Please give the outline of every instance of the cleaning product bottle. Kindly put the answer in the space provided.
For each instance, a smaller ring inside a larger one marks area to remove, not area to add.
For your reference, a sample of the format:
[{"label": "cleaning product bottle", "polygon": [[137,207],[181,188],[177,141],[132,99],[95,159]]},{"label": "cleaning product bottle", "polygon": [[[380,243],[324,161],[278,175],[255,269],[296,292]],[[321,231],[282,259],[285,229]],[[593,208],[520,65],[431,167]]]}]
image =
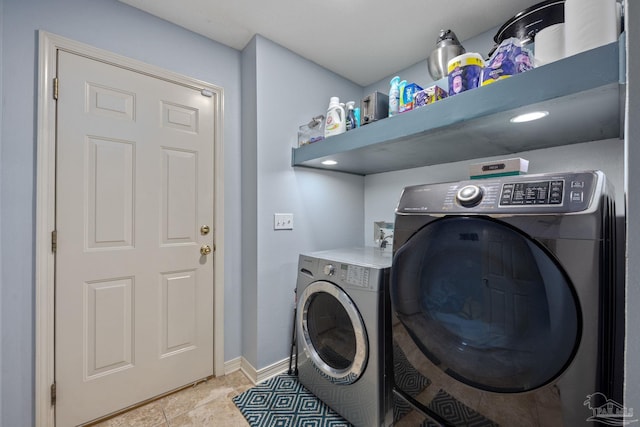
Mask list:
[{"label": "cleaning product bottle", "polygon": [[346,103],[347,110],[346,111],[346,131],[352,130],[356,128],[357,127],[356,123],[355,110],[355,101],[350,101]]},{"label": "cleaning product bottle", "polygon": [[398,86],[399,88],[398,113],[404,112],[403,107],[403,98],[406,86],[407,86],[407,80],[401,80]]},{"label": "cleaning product bottle", "polygon": [[346,128],[346,123],[345,110],[340,104],[338,97],[331,97],[329,105],[327,112],[325,126],[325,138],[343,133],[345,132]]},{"label": "cleaning product bottle", "polygon": [[396,76],[391,79],[390,83],[389,100],[389,107],[388,116],[391,117],[398,114],[400,89],[399,87],[400,81],[400,76]]}]

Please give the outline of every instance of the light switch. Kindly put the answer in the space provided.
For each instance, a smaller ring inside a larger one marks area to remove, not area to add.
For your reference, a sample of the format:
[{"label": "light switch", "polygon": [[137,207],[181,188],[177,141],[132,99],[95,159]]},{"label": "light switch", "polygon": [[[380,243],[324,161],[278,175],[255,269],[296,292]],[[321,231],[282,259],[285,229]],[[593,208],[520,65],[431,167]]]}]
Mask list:
[{"label": "light switch", "polygon": [[274,213],[274,230],[293,230],[293,213]]}]

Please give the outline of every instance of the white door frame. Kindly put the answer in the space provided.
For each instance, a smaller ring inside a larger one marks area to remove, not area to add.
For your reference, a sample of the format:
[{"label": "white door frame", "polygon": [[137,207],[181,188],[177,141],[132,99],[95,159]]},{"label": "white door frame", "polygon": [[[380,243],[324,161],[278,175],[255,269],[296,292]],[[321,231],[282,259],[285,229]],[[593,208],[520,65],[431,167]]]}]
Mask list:
[{"label": "white door frame", "polygon": [[185,85],[201,91],[206,89],[213,96],[215,105],[214,152],[215,185],[214,192],[214,239],[216,248],[214,254],[214,357],[214,376],[224,375],[224,318],[223,313],[224,287],[224,211],[223,110],[223,88],[168,71],[160,68],[43,31],[39,31],[37,162],[35,269],[35,331],[36,335],[35,378],[35,425],[39,427],[53,427],[55,423],[54,408],[51,404],[51,386],[55,380],[54,339],[55,302],[54,298],[55,258],[52,249],[51,234],[55,226],[56,108],[53,79],[56,75],[57,63],[57,50],[63,50],[161,79]]}]

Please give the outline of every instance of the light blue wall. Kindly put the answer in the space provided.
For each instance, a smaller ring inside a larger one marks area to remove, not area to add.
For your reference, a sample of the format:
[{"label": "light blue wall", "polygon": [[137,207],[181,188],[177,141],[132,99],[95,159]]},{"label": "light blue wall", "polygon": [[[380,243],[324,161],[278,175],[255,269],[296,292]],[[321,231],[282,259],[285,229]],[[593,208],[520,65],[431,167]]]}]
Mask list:
[{"label": "light blue wall", "polygon": [[242,135],[242,213],[241,217],[242,225],[242,260],[243,266],[242,273],[241,308],[243,313],[242,320],[242,338],[243,357],[255,367],[258,359],[257,337],[258,314],[257,270],[258,260],[258,248],[256,243],[257,231],[258,204],[258,176],[257,172],[258,156],[257,144],[258,140],[257,125],[258,115],[257,92],[257,41],[254,37],[242,52],[242,120],[244,124]]},{"label": "light blue wall", "polygon": [[[467,165],[491,159],[487,158],[414,169],[368,176],[365,181],[365,217],[364,230],[366,244],[373,244],[373,221],[393,221],[393,213],[403,186],[414,184],[460,180],[468,177]],[[523,157],[531,161],[530,173],[585,169],[600,169],[611,172],[611,179],[617,189],[618,212],[622,215],[624,211],[624,182],[622,178],[623,144],[616,140],[618,144],[611,141],[566,147],[522,153],[509,157]],[[426,60],[393,74],[425,87],[434,84],[429,74]],[[471,39],[461,42],[467,52],[478,52],[485,58],[494,44],[493,38],[498,28],[485,32]],[[370,93],[376,90],[386,92],[389,86],[390,76],[365,88],[365,93]]]},{"label": "light blue wall", "polygon": [[234,332],[225,334],[225,360],[241,355],[241,344],[237,329],[240,324],[240,240],[234,237],[241,235],[239,216],[240,210],[240,53],[114,0],[87,1],[83,0],[4,0],[3,4],[2,35],[2,125],[0,155],[0,174],[1,192],[0,203],[2,263],[0,290],[0,316],[1,334],[0,359],[1,391],[0,424],[8,427],[33,425],[34,367],[34,297],[35,181],[37,98],[36,94],[38,54],[37,45],[38,30],[44,30],[224,87],[225,92],[224,149],[226,194],[225,199],[226,235],[225,304],[235,308],[225,311],[225,326]]},{"label": "light blue wall", "polygon": [[[390,81],[393,76],[397,75],[411,83],[415,83],[424,88],[437,84],[446,89],[448,84],[446,78],[435,83],[429,73],[427,64],[426,57],[436,45],[436,39],[425,48],[425,60],[419,62],[405,69],[401,70],[378,81],[364,88],[364,93],[367,94],[377,91],[388,94]],[[497,27],[467,40],[462,40],[461,43],[467,52],[475,52],[480,54],[486,58],[489,52],[494,45],[493,37],[496,33]]]},{"label": "light blue wall", "polygon": [[[259,370],[288,357],[297,257],[300,252],[372,243],[372,220],[393,220],[393,209],[403,185],[463,178],[468,161],[364,177],[290,167],[291,147],[296,145],[297,126],[324,112],[330,96],[340,96],[342,101],[357,100],[374,90],[388,91],[388,77],[364,89],[259,36],[240,53],[112,0],[0,0],[0,89],[3,93],[0,127],[0,426],[30,426],[33,422],[35,180],[37,49],[37,29],[48,31],[222,86],[225,91],[225,117],[224,130],[226,246],[225,283],[225,361],[242,355]],[[619,141],[599,141],[591,143],[521,154],[532,161],[532,172],[564,168],[560,158],[581,166],[604,168],[619,190],[622,168],[616,169],[622,157]],[[640,333],[630,327],[628,338],[627,406],[640,408],[640,371],[637,367]],[[640,306],[639,287],[630,280],[628,289],[629,325],[640,323],[640,315],[631,308]],[[424,61],[398,73],[425,86],[430,82]],[[288,212],[294,213],[294,231],[273,231],[273,213]],[[489,51],[494,29],[472,41],[462,41],[467,50]],[[629,265],[637,269],[640,244],[630,240]],[[629,123],[628,137],[639,138],[637,105]],[[640,210],[638,199],[628,198],[629,211]],[[628,144],[629,158],[640,158],[634,145]],[[630,168],[629,182],[640,182],[640,177]],[[628,86],[634,98],[640,98],[638,87]],[[634,22],[637,33],[639,11],[635,8]],[[635,70],[639,70],[637,45],[635,49]],[[636,230],[640,224],[631,220],[630,225]],[[632,269],[629,277],[638,277],[639,273]]]},{"label": "light blue wall", "polygon": [[[504,156],[478,159],[378,174],[368,175],[365,179],[365,236],[367,245],[373,245],[373,221],[394,221],[394,211],[403,188],[409,185],[465,180],[469,178],[468,168],[469,164],[504,158]],[[619,138],[559,147],[548,149],[523,152],[508,157],[521,157],[529,160],[529,173],[555,172],[598,169],[605,173],[616,189],[616,203],[619,215],[624,215],[624,181],[623,177],[624,145]]]},{"label": "light blue wall", "polygon": [[[250,274],[251,280],[243,281],[243,296],[252,307],[257,300],[256,338],[243,349],[254,367],[263,368],[284,359],[289,355],[297,261],[300,252],[363,244],[361,229],[364,209],[364,179],[359,176],[304,169],[291,168],[291,149],[297,145],[298,126],[309,121],[315,115],[324,114],[331,96],[339,96],[342,101],[358,100],[363,96],[361,87],[321,67],[258,35],[253,42],[251,63],[256,67],[255,103],[257,114],[255,122],[251,123],[243,117],[243,130],[255,125],[255,135],[243,139],[244,149],[251,150],[244,158],[256,158],[256,179],[243,183],[243,191],[249,192],[255,214],[247,218],[252,224],[243,224],[243,231],[255,231],[255,236],[243,236],[245,252],[254,252],[251,244],[255,245],[257,264],[246,268],[256,268],[256,275]],[[273,231],[273,213],[294,213],[294,227],[292,231]],[[243,54],[243,66],[249,62]]]},{"label": "light blue wall", "polygon": [[[2,165],[2,136],[4,109],[4,81],[3,77],[4,63],[3,47],[5,38],[4,31],[4,0],[0,0],[0,165]],[[2,373],[3,361],[3,354],[2,335],[3,331],[2,322],[2,298],[3,290],[2,282],[3,278],[2,269],[3,262],[2,253],[2,215],[0,214],[0,412],[2,412],[3,392],[3,387],[1,386],[4,382]],[[2,176],[0,172],[0,196],[2,193]],[[2,197],[0,197],[0,213],[2,212]],[[0,427],[2,426],[2,416],[0,416]]]},{"label": "light blue wall", "polygon": [[[640,42],[640,7],[637,2],[629,1],[627,7],[628,20],[627,24],[628,98],[626,141],[617,140],[605,140],[515,154],[509,157],[522,157],[530,160],[530,173],[595,169],[603,170],[615,187],[617,216],[622,217],[626,212],[628,233],[626,300],[626,329],[625,378],[626,384],[625,407],[640,410],[640,331],[632,326],[640,323],[640,286],[640,264],[638,257],[640,245],[636,231],[640,228],[639,216],[633,213],[640,210],[640,201],[637,189],[640,182],[640,170],[633,160],[640,158],[640,124]],[[407,185],[461,180],[468,177],[468,164],[492,159],[486,158],[386,173],[370,175],[365,178],[365,212],[364,233],[366,245],[374,245],[373,221],[394,222],[394,213],[402,188]],[[363,89],[365,94],[375,91],[388,92],[390,78],[396,75],[425,87],[433,84],[427,70],[426,60],[404,69]],[[493,39],[496,29],[492,29],[470,40],[461,41],[468,52],[479,52],[485,57],[493,45]],[[625,168],[629,175],[625,182]]]}]

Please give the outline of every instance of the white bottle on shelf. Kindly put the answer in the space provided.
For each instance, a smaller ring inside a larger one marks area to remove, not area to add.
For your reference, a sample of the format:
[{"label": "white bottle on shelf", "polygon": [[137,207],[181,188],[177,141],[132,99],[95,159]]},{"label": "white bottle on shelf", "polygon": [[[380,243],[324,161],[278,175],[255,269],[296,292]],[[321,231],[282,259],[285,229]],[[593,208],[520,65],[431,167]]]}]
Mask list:
[{"label": "white bottle on shelf", "polygon": [[345,108],[340,103],[338,97],[331,97],[326,117],[325,126],[325,138],[343,133],[345,132],[346,128]]}]

